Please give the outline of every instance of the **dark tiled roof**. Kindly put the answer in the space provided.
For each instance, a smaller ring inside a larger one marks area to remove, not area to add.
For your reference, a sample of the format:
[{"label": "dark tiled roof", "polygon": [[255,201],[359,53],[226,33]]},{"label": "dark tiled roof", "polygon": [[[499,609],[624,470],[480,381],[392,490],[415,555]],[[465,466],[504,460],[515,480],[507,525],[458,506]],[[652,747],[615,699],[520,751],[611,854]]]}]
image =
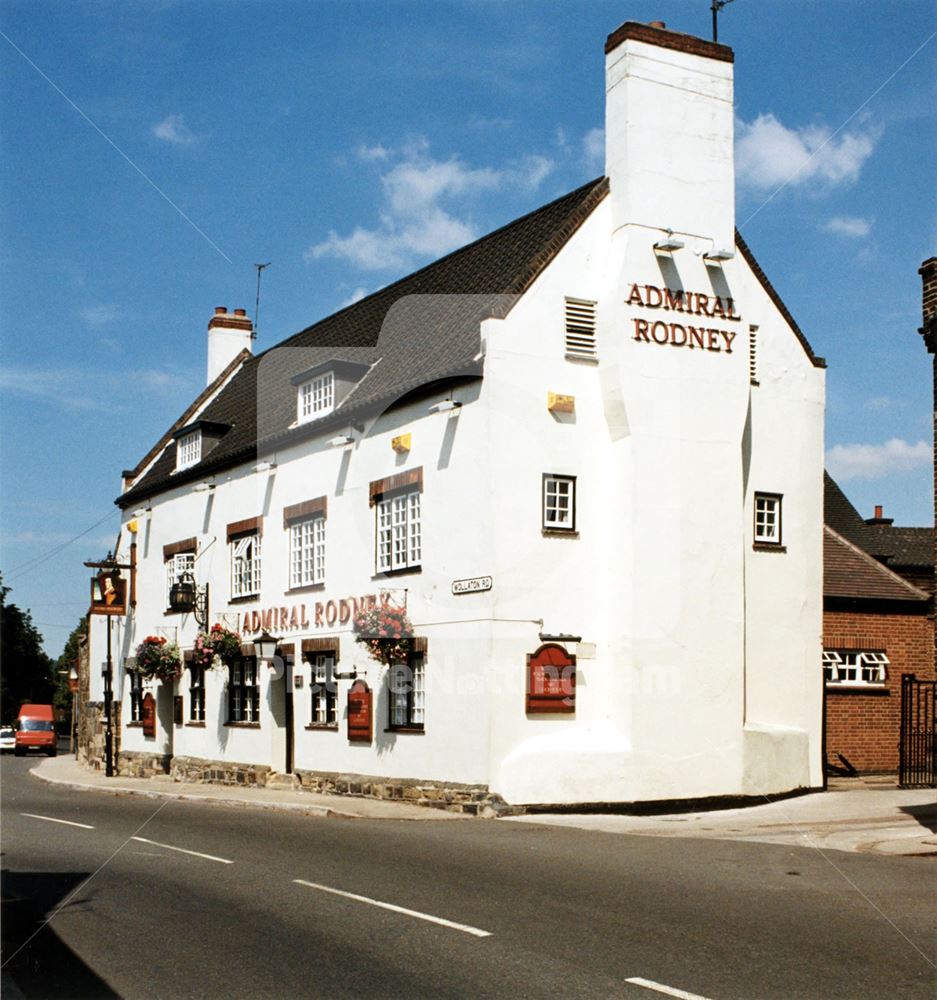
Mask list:
[{"label": "dark tiled roof", "polygon": [[824,520],[826,525],[877,559],[894,567],[925,568],[934,567],[934,529],[929,527],[904,527],[881,524],[868,525],[829,474],[825,472],[824,509]]},{"label": "dark tiled roof", "polygon": [[[264,452],[377,413],[410,392],[432,382],[481,375],[479,323],[485,318],[504,316],[609,192],[607,179],[601,177],[309,327],[246,362],[223,391],[199,415],[202,419],[232,425],[221,441],[198,465],[174,475],[175,450],[168,446],[146,475],[116,501],[122,508],[164,490],[241,463]],[[329,359],[355,361],[372,366],[332,415],[292,429],[296,398],[289,378]]]},{"label": "dark tiled roof", "polygon": [[868,526],[870,540],[869,551],[878,557],[887,560],[889,566],[913,567],[925,568],[934,566],[934,530],[928,527],[901,527],[881,525]]},{"label": "dark tiled roof", "polygon": [[928,595],[910,584],[828,526],[824,529],[824,597],[906,601],[928,601]]}]

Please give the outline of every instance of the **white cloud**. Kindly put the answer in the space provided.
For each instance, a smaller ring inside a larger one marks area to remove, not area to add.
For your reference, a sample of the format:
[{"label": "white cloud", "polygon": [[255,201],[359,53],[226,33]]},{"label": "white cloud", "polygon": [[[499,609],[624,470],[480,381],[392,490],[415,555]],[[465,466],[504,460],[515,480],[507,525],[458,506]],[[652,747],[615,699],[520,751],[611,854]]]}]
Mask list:
[{"label": "white cloud", "polygon": [[866,480],[880,479],[892,474],[908,472],[931,463],[932,457],[931,445],[922,440],[913,445],[899,438],[893,438],[880,445],[858,444],[836,445],[826,452],[826,467],[836,480],[847,481],[855,479]]},{"label": "white cloud", "polygon": [[115,306],[106,304],[92,306],[83,308],[79,310],[79,316],[89,327],[96,328],[100,328],[107,325],[117,319],[118,315],[118,311]]},{"label": "white cloud", "polygon": [[837,216],[829,219],[821,228],[827,232],[852,238],[863,238],[869,235],[872,225],[871,220],[850,216]]},{"label": "white cloud", "polygon": [[833,136],[830,129],[820,124],[788,129],[771,113],[759,115],[751,124],[738,119],[736,130],[736,173],[740,184],[756,189],[769,189],[782,184],[802,185],[811,182],[822,182],[829,185],[853,182],[857,179],[864,163],[872,153],[882,131],[871,125],[859,126],[853,131]]},{"label": "white cloud", "polygon": [[380,165],[383,202],[378,224],[372,227],[358,226],[345,236],[332,230],[325,239],[307,249],[304,255],[306,261],[329,257],[343,260],[363,270],[404,269],[418,261],[438,257],[476,238],[477,232],[470,220],[463,217],[469,203],[483,195],[510,187],[535,191],[556,166],[547,156],[531,155],[500,168],[470,166],[456,156],[445,159],[433,158],[426,137],[415,137],[397,150],[380,146],[360,146],[357,153],[359,159]]},{"label": "white cloud", "polygon": [[178,145],[188,145],[196,142],[198,137],[187,127],[183,114],[170,114],[162,121],[152,127],[152,133],[157,139]]},{"label": "white cloud", "polygon": [[586,132],[582,140],[583,155],[588,169],[592,172],[603,168],[605,152],[605,134],[603,128],[593,128]]},{"label": "white cloud", "polygon": [[368,146],[362,143],[357,150],[357,155],[359,159],[365,162],[369,162],[382,161],[387,159],[389,152],[385,147],[379,144],[375,146]]}]

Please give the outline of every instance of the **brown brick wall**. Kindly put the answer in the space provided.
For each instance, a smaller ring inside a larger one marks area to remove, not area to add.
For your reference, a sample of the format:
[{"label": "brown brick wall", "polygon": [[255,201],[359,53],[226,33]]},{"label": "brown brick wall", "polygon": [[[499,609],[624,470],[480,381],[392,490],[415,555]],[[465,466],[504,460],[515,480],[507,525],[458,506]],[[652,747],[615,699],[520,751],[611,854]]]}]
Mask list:
[{"label": "brown brick wall", "polygon": [[920,679],[934,679],[934,626],[932,618],[922,615],[895,615],[824,611],[823,639],[825,648],[884,650],[890,661],[884,689],[851,689],[826,687],[826,736],[827,760],[832,764],[841,764],[836,754],[842,754],[858,772],[897,772],[900,722],[900,682],[902,673],[913,673]]}]

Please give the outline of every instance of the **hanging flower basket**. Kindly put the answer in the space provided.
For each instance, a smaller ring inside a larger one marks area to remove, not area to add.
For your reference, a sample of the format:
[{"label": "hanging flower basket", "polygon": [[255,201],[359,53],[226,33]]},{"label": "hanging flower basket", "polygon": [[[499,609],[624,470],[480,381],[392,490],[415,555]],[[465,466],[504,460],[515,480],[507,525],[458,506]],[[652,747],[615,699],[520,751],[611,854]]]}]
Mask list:
[{"label": "hanging flower basket", "polygon": [[171,680],[181,675],[182,663],[179,647],[174,643],[169,643],[165,637],[153,636],[147,636],[136,648],[135,664],[133,668],[140,675],[147,678],[155,677],[164,680]]},{"label": "hanging flower basket", "polygon": [[229,665],[241,656],[241,635],[217,623],[206,633],[202,632],[197,634],[194,646],[194,663],[201,668],[210,668],[215,665],[216,659],[223,665]]},{"label": "hanging flower basket", "polygon": [[406,662],[412,649],[413,628],[404,608],[385,604],[361,610],[353,618],[353,630],[356,641],[365,645],[371,658],[382,663]]}]

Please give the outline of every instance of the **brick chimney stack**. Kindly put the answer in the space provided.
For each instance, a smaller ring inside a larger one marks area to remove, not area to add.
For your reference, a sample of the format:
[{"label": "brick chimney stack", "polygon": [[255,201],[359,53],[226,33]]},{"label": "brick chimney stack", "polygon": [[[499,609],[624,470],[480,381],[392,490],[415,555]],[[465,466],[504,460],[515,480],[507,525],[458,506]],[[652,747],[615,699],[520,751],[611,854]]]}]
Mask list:
[{"label": "brick chimney stack", "polygon": [[935,339],[937,339],[937,257],[932,257],[923,263],[918,272],[922,278],[922,302],[923,324],[919,332],[924,338],[926,347],[930,353],[935,353]]}]

